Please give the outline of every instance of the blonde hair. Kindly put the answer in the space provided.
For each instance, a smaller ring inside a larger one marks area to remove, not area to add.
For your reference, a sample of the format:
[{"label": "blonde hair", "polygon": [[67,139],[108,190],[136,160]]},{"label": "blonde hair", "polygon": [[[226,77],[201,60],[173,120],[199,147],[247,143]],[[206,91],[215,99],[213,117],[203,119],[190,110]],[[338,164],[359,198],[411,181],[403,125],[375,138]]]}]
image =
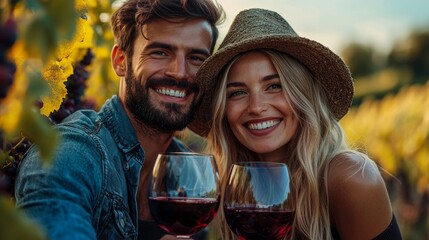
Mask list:
[{"label": "blonde hair", "polygon": [[[327,175],[329,163],[335,156],[347,152],[354,152],[347,147],[343,130],[338,122],[328,108],[326,96],[320,83],[314,80],[310,72],[305,66],[289,55],[276,51],[260,49],[256,50],[269,56],[279,75],[284,95],[299,120],[299,127],[297,133],[288,145],[290,155],[285,157],[285,162],[290,170],[292,195],[296,210],[293,230],[290,234],[292,238],[298,236],[302,239],[331,239],[328,196],[327,191]],[[207,137],[207,150],[215,155],[221,178],[222,185],[224,190],[228,171],[231,165],[236,162],[257,159],[257,155],[239,143],[233,134],[225,117],[226,105],[226,86],[229,69],[245,53],[237,56],[228,64],[222,72],[215,88],[214,100],[211,111],[213,112],[212,127]],[[219,219],[223,226],[224,239],[234,238],[225,223],[222,206],[219,210]],[[295,186],[300,186],[298,190]]]}]

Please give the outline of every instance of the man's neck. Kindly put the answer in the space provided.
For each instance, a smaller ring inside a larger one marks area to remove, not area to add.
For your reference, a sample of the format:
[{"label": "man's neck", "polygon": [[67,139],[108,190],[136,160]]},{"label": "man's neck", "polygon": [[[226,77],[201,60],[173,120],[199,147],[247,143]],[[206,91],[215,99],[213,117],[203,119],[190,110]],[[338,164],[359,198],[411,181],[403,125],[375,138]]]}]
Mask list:
[{"label": "man's neck", "polygon": [[136,130],[137,136],[141,146],[143,147],[145,155],[145,159],[144,164],[148,163],[146,162],[154,163],[158,154],[165,152],[171,143],[174,135],[174,132],[167,133],[158,131],[148,127],[140,126],[140,130]]},{"label": "man's neck", "polygon": [[166,152],[173,138],[174,132],[167,133],[158,131],[142,124],[133,119],[130,119],[133,125],[137,135],[137,137],[141,145],[144,150],[144,160],[143,165],[140,172],[139,184],[137,193],[138,211],[139,219],[144,220],[152,220],[148,204],[147,196],[148,197],[149,178],[151,174],[158,154],[161,153]]}]

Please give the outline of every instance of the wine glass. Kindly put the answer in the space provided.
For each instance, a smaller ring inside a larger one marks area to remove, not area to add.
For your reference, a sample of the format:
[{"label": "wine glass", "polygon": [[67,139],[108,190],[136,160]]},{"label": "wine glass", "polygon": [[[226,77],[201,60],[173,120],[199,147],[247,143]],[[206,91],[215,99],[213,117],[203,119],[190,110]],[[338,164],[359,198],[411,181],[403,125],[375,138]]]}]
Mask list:
[{"label": "wine glass", "polygon": [[287,165],[282,163],[266,162],[240,162],[242,163],[233,164],[228,175],[228,181],[226,186],[223,206],[225,217],[230,228],[240,239],[283,239],[291,229],[294,217],[294,210],[290,194],[290,180]]},{"label": "wine glass", "polygon": [[151,179],[148,202],[151,213],[158,225],[170,234],[180,238],[187,238],[205,228],[212,220],[215,216],[219,206],[220,194],[219,175],[213,155],[208,154],[175,152],[169,153],[159,154],[155,163]]}]

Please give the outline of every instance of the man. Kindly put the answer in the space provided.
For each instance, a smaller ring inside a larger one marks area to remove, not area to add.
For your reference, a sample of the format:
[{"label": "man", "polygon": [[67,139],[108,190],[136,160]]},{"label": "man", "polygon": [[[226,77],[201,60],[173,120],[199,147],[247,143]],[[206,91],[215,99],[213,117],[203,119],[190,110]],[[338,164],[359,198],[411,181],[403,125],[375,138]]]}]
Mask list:
[{"label": "man", "polygon": [[50,239],[127,239],[148,238],[159,239],[165,233],[156,233],[149,224],[152,219],[147,203],[148,179],[158,153],[172,151],[186,151],[185,146],[174,137],[174,131],[183,129],[191,121],[201,95],[200,86],[194,82],[195,75],[202,62],[212,53],[218,34],[216,25],[224,16],[223,10],[211,0],[128,0],[112,16],[111,22],[115,40],[111,57],[113,69],[120,78],[119,93],[107,101],[99,112],[89,111],[78,111],[57,125],[62,140],[54,161],[47,169],[41,165],[37,149],[33,147],[20,165],[16,183],[16,204],[42,225]]}]

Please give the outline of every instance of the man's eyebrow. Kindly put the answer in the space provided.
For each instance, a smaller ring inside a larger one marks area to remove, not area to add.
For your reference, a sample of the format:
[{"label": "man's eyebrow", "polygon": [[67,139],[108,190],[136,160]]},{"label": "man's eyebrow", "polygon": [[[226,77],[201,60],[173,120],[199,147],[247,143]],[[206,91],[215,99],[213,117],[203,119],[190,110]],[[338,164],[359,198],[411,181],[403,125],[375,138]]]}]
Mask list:
[{"label": "man's eyebrow", "polygon": [[[156,48],[163,49],[171,50],[173,51],[177,49],[177,47],[173,45],[165,43],[159,42],[150,42],[146,47],[146,49],[158,49]],[[210,57],[210,52],[207,50],[206,49],[194,48],[195,49],[191,49],[190,53],[195,54],[201,54],[208,57],[209,55]]]},{"label": "man's eyebrow", "polygon": [[158,42],[150,42],[146,47],[146,49],[154,49],[158,48],[172,50],[176,49],[177,48],[172,45],[166,43]]},{"label": "man's eyebrow", "polygon": [[210,56],[210,52],[208,50],[202,49],[198,49],[199,48],[195,49],[192,49],[191,52],[193,54],[199,54],[203,55],[207,57]]}]

